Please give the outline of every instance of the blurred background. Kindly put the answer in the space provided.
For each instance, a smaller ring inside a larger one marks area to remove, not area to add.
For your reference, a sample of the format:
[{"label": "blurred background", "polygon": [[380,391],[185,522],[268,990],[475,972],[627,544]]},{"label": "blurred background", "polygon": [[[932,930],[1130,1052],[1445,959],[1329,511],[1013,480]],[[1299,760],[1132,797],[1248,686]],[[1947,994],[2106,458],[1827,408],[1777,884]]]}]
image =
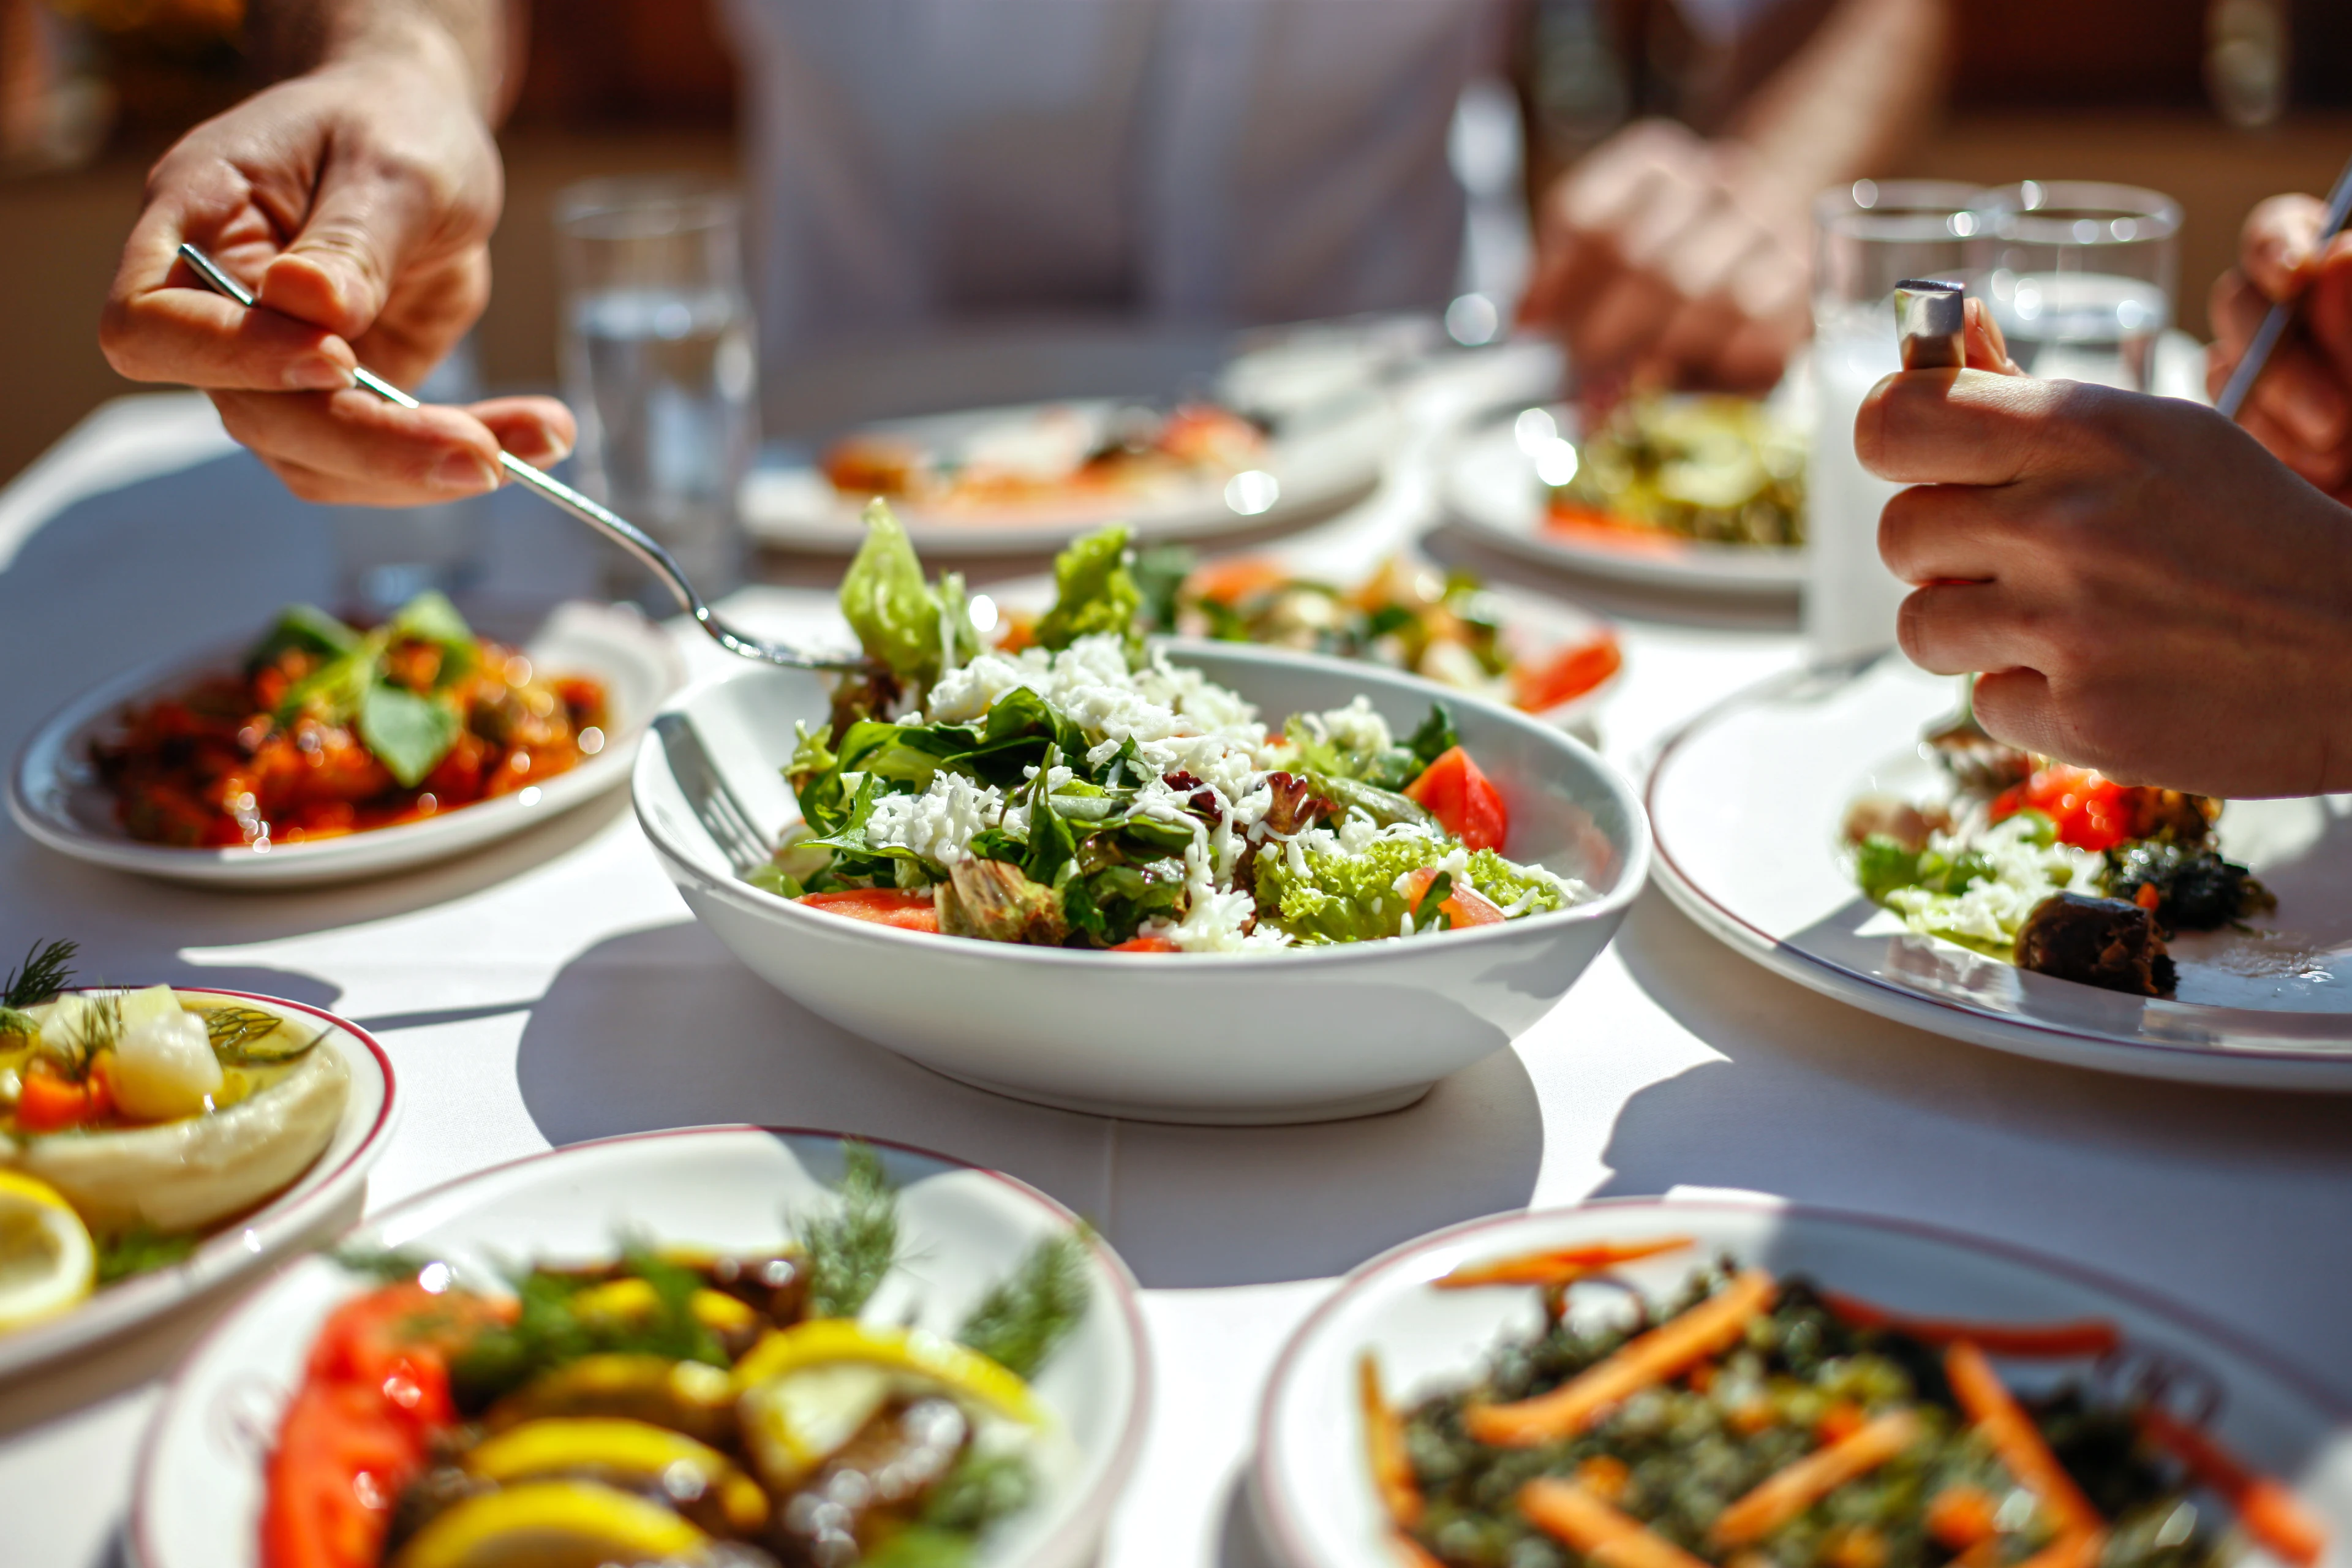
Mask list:
[{"label": "blurred background", "polygon": [[[2179,325],[2204,336],[2206,287],[2229,260],[2239,219],[2262,196],[2288,189],[2325,193],[2352,141],[2352,7],[2338,0],[1957,0],[1959,31],[1948,110],[1906,173],[1990,184],[2026,177],[2108,180],[2157,187],[2182,203]],[[0,481],[15,474],[100,401],[131,389],[100,357],[94,323],[149,163],[181,132],[254,85],[239,45],[243,0],[0,0]],[[481,379],[491,387],[555,384],[559,321],[551,206],[558,189],[588,176],[656,171],[730,175],[736,164],[737,71],[707,0],[544,0],[532,9],[527,79],[502,135],[509,195],[494,251],[497,296],[477,332]],[[1538,180],[1622,119],[1622,70],[1595,68],[1600,56],[1634,47],[1654,70],[1672,71],[1681,39],[1617,37],[1615,0],[1532,0],[1534,55],[1522,73],[1537,152],[1528,174]]]}]

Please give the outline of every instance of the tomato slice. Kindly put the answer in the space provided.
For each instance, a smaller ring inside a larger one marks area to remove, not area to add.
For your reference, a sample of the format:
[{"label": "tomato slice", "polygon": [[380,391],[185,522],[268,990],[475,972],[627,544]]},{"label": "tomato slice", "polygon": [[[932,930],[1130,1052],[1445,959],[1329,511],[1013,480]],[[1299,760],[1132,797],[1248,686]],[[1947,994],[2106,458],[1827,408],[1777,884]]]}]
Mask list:
[{"label": "tomato slice", "polygon": [[1139,935],[1112,946],[1106,951],[1116,952],[1152,953],[1171,953],[1180,951],[1175,944],[1166,937]]},{"label": "tomato slice", "polygon": [[1622,653],[1615,637],[1604,633],[1590,641],[1564,647],[1547,659],[1516,667],[1512,673],[1515,705],[1526,711],[1541,712],[1569,701],[1594,689],[1613,675],[1622,665]]},{"label": "tomato slice", "polygon": [[1440,755],[1403,793],[1433,814],[1444,829],[1471,849],[1500,849],[1508,837],[1508,814],[1499,792],[1458,744]]},{"label": "tomato slice", "polygon": [[893,889],[854,889],[822,891],[804,895],[798,901],[810,908],[898,929],[938,933],[940,927],[930,894]]},{"label": "tomato slice", "polygon": [[[1500,908],[1467,883],[1457,881],[1439,906],[1440,910],[1450,917],[1453,930],[1503,923],[1507,920]],[[1408,874],[1404,890],[1411,909],[1417,912],[1423,899],[1438,873],[1434,868],[1425,868]]]}]

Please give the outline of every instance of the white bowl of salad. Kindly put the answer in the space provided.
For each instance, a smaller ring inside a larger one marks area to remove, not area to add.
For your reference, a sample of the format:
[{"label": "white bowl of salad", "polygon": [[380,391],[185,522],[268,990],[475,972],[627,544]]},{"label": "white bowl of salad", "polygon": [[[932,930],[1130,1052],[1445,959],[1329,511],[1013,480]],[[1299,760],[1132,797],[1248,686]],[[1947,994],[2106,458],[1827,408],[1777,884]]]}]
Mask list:
[{"label": "white bowl of salad", "polygon": [[751,666],[685,696],[657,719],[634,775],[639,820],[693,912],[763,978],[812,1012],[951,1077],[1027,1100],[1097,1113],[1209,1123],[1284,1122],[1374,1113],[1412,1103],[1438,1079],[1503,1047],[1549,1010],[1611,938],[1648,871],[1648,827],[1629,785],[1587,747],[1535,719],[1381,668],[1275,649],[1139,639],[1123,529],[1082,539],[1057,563],[1058,599],[1026,647],[985,647],[953,575],[929,584],[897,523],[881,508],[843,586],[844,611],[876,668],[847,680]]}]

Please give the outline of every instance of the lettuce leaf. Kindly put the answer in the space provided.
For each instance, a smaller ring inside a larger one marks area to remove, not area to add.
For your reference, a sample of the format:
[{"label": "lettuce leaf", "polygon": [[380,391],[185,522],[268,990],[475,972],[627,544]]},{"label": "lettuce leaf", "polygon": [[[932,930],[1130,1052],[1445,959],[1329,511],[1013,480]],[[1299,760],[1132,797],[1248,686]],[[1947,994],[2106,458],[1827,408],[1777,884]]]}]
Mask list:
[{"label": "lettuce leaf", "polygon": [[[1452,842],[1415,834],[1381,838],[1355,857],[1330,851],[1305,851],[1306,877],[1297,875],[1285,854],[1262,855],[1257,861],[1256,897],[1261,921],[1270,921],[1306,945],[1371,940],[1398,935],[1407,908],[1393,884],[1402,874],[1436,865],[1456,847]],[[1564,899],[1549,882],[1527,875],[1489,849],[1469,855],[1465,881],[1494,902],[1507,907],[1526,896],[1528,901],[1520,912],[1528,914],[1564,908]]]},{"label": "lettuce leaf", "polygon": [[877,498],[864,514],[868,531],[842,582],[839,601],[845,616],[867,656],[879,661],[902,680],[928,683],[940,669],[940,601],[925,581],[921,565],[903,528],[885,500]]},{"label": "lettuce leaf", "polygon": [[1055,605],[1038,624],[1034,637],[1041,646],[1058,652],[1083,636],[1111,632],[1133,643],[1138,637],[1135,622],[1142,596],[1129,568],[1129,530],[1116,522],[1077,540],[1056,557],[1055,570],[1057,592]]}]

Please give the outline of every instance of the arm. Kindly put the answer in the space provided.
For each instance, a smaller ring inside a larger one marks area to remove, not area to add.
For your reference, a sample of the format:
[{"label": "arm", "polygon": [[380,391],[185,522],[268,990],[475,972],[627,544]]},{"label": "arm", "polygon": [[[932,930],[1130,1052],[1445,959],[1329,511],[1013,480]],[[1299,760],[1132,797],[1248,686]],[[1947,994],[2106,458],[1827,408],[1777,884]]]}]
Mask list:
[{"label": "arm", "polygon": [[[542,463],[569,449],[573,426],[562,405],[544,397],[494,400],[467,408],[399,409],[350,387],[349,370],[361,362],[403,385],[417,383],[478,317],[488,295],[488,237],[499,212],[501,174],[487,117],[505,95],[505,29],[499,0],[268,0],[253,13],[261,58],[295,73],[189,133],[154,166],[101,321],[101,342],[113,366],[131,378],[198,385],[211,395],[230,434],[257,452],[299,496],[321,501],[414,505],[495,489],[499,447]],[[249,312],[197,287],[175,255],[183,239],[203,246],[255,289],[262,307]]]},{"label": "arm", "polygon": [[1564,337],[1582,375],[1603,382],[1624,379],[1762,391],[1780,377],[1788,354],[1810,330],[1811,200],[1816,192],[1886,166],[1936,104],[1947,36],[1946,0],[1843,0],[1802,49],[1744,103],[1728,133],[1710,142],[1667,120],[1641,121],[1606,142],[1556,182],[1540,205],[1538,264],[1520,313]]}]

